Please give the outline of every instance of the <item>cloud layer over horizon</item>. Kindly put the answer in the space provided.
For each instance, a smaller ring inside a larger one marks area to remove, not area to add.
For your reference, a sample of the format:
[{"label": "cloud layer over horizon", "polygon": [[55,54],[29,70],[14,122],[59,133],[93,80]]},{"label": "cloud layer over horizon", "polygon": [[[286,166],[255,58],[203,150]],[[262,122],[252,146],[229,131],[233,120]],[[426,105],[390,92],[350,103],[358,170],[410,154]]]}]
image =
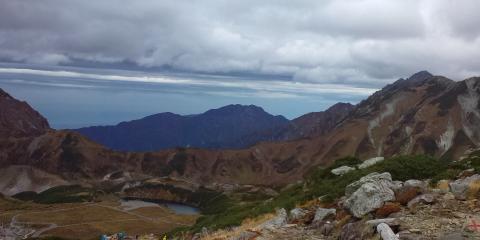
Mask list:
[{"label": "cloud layer over horizon", "polygon": [[71,0],[19,1],[0,0],[0,62],[23,62],[47,65],[68,64],[77,61],[88,61],[106,63],[131,62],[143,67],[168,67],[180,71],[230,74],[241,73],[285,76],[299,83],[341,84],[350,87],[367,87],[378,88],[400,77],[404,77],[423,69],[458,80],[480,73],[480,16],[476,13],[480,6],[480,2],[473,0],[458,1],[444,0],[372,0],[278,1],[274,0],[258,1],[226,1],[216,0],[194,1],[187,0],[171,1],[146,0],[140,1],[111,0],[95,1]]}]

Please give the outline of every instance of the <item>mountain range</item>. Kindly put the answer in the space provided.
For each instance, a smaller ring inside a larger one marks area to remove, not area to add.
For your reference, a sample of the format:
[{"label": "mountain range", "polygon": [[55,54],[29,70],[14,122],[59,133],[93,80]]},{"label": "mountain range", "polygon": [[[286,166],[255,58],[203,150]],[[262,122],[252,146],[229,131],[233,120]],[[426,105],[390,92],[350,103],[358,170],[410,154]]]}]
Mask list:
[{"label": "mountain range", "polygon": [[[311,114],[300,118],[309,122],[326,123],[325,128],[318,124],[306,131],[296,131],[298,137],[288,141],[262,142],[244,149],[232,149],[220,150],[196,148],[175,148],[151,152],[120,152],[109,149],[86,138],[77,132],[64,130],[60,131],[50,129],[46,120],[26,104],[14,99],[3,91],[0,97],[0,110],[2,122],[0,132],[0,169],[18,165],[27,166],[46,173],[38,176],[54,176],[68,181],[95,182],[110,181],[113,176],[128,181],[142,178],[168,176],[187,180],[203,185],[222,183],[274,185],[283,185],[301,179],[312,167],[331,164],[334,160],[345,156],[354,155],[364,160],[379,156],[387,157],[404,154],[426,154],[453,160],[461,158],[465,154],[480,146],[480,78],[471,78],[461,81],[454,81],[441,76],[434,76],[427,72],[419,72],[406,79],[401,79],[385,87],[358,104],[337,122],[323,113]],[[291,122],[287,127],[295,129]],[[302,121],[296,119],[297,125]]]},{"label": "mountain range", "polygon": [[215,149],[246,148],[263,141],[269,141],[288,140],[316,135],[326,132],[333,127],[353,109],[353,105],[345,103],[339,103],[324,112],[310,113],[290,121],[282,116],[274,116],[266,112],[262,108],[252,105],[229,105],[217,109],[213,109],[201,114],[183,116],[169,112],[156,114],[137,120],[120,123],[114,126],[97,126],[73,129],[92,140],[115,150],[132,151],[152,151],[178,147],[193,147]]}]

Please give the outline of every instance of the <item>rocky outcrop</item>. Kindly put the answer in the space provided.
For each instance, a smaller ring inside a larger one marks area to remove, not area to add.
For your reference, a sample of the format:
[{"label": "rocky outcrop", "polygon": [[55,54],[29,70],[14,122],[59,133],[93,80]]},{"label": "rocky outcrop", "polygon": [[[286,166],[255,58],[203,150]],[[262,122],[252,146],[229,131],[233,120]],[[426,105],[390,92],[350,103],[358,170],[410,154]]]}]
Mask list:
[{"label": "rocky outcrop", "polygon": [[379,173],[372,173],[347,186],[346,193],[347,198],[344,205],[354,216],[359,218],[383,206],[385,202],[395,200],[395,195],[391,188],[392,184],[391,174],[387,173],[377,174]]}]

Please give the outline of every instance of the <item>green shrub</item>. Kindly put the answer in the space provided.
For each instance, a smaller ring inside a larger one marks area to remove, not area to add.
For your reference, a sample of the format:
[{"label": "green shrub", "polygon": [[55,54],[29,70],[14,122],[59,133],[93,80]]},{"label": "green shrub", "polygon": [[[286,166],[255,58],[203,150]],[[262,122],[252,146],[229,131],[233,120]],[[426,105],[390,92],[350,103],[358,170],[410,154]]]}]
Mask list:
[{"label": "green shrub", "polygon": [[410,179],[425,179],[434,177],[438,173],[443,171],[447,168],[448,164],[444,161],[439,160],[433,157],[428,156],[424,155],[417,155],[413,156],[401,156],[390,158],[371,167],[372,171],[384,172],[388,172],[392,174],[392,179],[404,181]]}]

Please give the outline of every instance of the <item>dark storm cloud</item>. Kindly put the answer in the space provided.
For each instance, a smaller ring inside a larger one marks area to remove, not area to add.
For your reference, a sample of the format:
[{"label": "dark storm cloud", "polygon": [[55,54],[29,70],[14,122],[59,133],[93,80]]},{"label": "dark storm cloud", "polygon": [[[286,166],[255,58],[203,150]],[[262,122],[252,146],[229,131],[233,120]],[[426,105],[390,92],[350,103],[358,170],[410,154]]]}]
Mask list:
[{"label": "dark storm cloud", "polygon": [[218,73],[238,72],[292,76],[295,81],[309,83],[331,83],[358,86],[380,86],[399,77],[404,77],[416,71],[424,69],[458,79],[480,73],[480,50],[479,31],[480,18],[476,11],[480,6],[479,1],[419,0],[386,0],[266,1],[226,1],[215,0],[195,1],[179,0],[175,1],[149,0],[136,1],[118,0],[87,1],[81,0],[0,0],[0,59],[46,64],[68,63],[75,59],[113,63],[128,60],[145,67],[163,66],[167,65],[179,70]]}]

